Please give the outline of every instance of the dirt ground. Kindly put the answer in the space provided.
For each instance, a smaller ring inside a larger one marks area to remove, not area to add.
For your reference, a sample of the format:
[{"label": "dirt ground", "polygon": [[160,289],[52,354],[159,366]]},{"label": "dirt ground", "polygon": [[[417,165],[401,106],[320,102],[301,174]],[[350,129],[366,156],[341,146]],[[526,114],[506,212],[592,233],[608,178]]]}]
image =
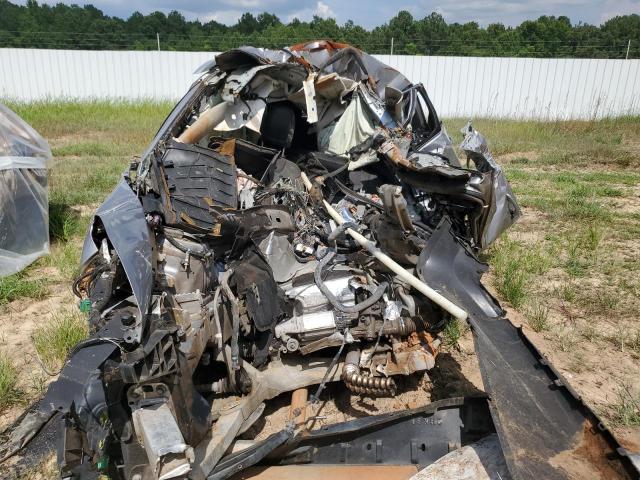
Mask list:
[{"label": "dirt ground", "polygon": [[[47,323],[55,312],[76,302],[71,291],[70,285],[61,283],[52,285],[49,289],[49,294],[44,300],[18,299],[5,306],[0,308],[0,344],[4,352],[14,359],[20,375],[20,387],[25,395],[24,401],[13,406],[0,414],[0,431],[4,430],[16,418],[22,413],[27,405],[44,394],[49,383],[55,378],[46,373],[37,355],[32,338],[33,334],[38,327]],[[51,273],[50,269],[42,268],[40,274],[44,276]]]},{"label": "dirt ground", "polygon": [[[640,410],[633,404],[640,399],[640,325],[636,317],[640,304],[640,121],[612,125],[569,122],[547,127],[535,122],[486,122],[475,126],[486,135],[498,161],[503,165],[523,209],[523,216],[486,259],[493,267],[482,281],[500,301],[512,322],[525,328],[528,335],[590,407],[599,413],[623,443],[640,452]],[[168,110],[169,105],[149,114],[147,110],[108,114],[123,124],[104,126],[106,115],[75,115],[69,118],[88,118],[84,125],[52,120],[47,116],[30,118],[28,112],[19,112],[51,141],[58,162],[50,180],[54,199],[72,208],[86,221],[94,208],[108,194],[133,153],[140,153]],[[40,262],[28,271],[29,277],[46,279],[48,292],[43,299],[21,298],[0,306],[0,350],[14,360],[19,373],[20,402],[0,412],[0,431],[10,425],[32,402],[42,397],[51,378],[40,366],[32,340],[35,329],[46,324],[59,309],[77,304],[70,289],[72,275],[61,270],[75,268],[83,232],[81,227],[71,239],[77,244],[63,265],[58,264],[64,244],[57,246],[50,262]],[[404,380],[396,398],[370,400],[352,396],[339,384],[327,388],[327,401],[314,406],[309,415],[317,416],[316,429],[326,424],[399,409],[414,408],[441,398],[475,393],[483,389],[471,334],[467,329],[456,347],[446,348],[439,356],[435,368],[424,377]],[[288,419],[290,394],[284,394],[270,402],[261,421],[244,436],[260,439],[281,428]],[[505,273],[499,270],[505,247],[515,248],[515,265],[529,264],[530,273],[521,282],[527,298],[516,305],[517,299],[501,280]],[[20,478],[55,478],[55,467],[51,460],[44,466],[20,474]],[[630,420],[622,420],[620,413],[626,397],[631,398]],[[543,305],[544,315],[532,315],[532,308]],[[450,133],[458,130],[447,124]],[[0,472],[3,478],[15,476]]]},{"label": "dirt ground", "polygon": [[[312,428],[365,416],[418,407],[442,398],[475,394],[484,391],[470,330],[466,330],[456,348],[446,348],[439,355],[434,370],[425,375],[406,379],[401,382],[397,397],[366,399],[351,394],[339,383],[328,386],[325,400],[311,407],[307,416],[317,418]],[[538,348],[545,353],[586,402],[598,411],[616,401],[616,386],[629,376],[629,372],[638,371],[637,359],[632,356],[616,356],[604,354],[600,345],[583,341],[580,346],[586,364],[577,372],[575,366],[575,352],[558,349],[556,339],[532,330],[523,314],[507,306],[508,316],[514,324],[523,326]],[[49,382],[55,379],[45,373],[38,360],[31,337],[37,327],[46,323],[58,309],[76,303],[68,283],[55,283],[50,289],[50,294],[43,300],[19,299],[3,307],[0,317],[1,344],[5,351],[17,359],[23,385],[33,399],[44,393]],[[261,440],[284,427],[288,419],[291,396],[286,393],[268,403],[264,416],[242,438]],[[622,443],[636,451],[640,450],[640,428],[613,425],[613,429]],[[12,407],[0,414],[0,429],[6,429],[24,410],[27,402]],[[538,212],[525,210],[521,225],[532,225],[542,220]],[[45,470],[22,472],[19,478],[50,478]],[[499,296],[492,286],[492,272],[484,278],[484,283],[494,295]],[[54,273],[43,267],[37,274],[44,276]],[[530,232],[521,235],[533,239],[537,234]],[[55,468],[48,466],[55,476]]]},{"label": "dirt ground", "polygon": [[[310,406],[307,412],[307,418],[316,420],[308,423],[308,428],[319,429],[326,425],[342,422],[371,415],[376,415],[395,411],[418,408],[440,399],[479,394],[483,393],[483,385],[473,347],[473,340],[470,334],[464,334],[456,348],[443,350],[438,356],[435,368],[427,373],[404,378],[397,378],[398,392],[395,397],[367,398],[352,394],[339,382],[328,385],[321,401]],[[269,402],[262,417],[242,438],[257,440],[263,440],[271,434],[283,429],[288,421],[291,401],[291,393],[285,393]],[[311,387],[308,394],[314,394],[316,387]]]}]

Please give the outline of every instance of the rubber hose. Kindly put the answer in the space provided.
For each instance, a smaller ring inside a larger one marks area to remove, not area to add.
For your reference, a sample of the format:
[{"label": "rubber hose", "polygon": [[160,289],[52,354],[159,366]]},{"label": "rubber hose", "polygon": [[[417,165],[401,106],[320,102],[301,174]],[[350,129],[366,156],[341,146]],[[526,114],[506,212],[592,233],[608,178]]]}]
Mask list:
[{"label": "rubber hose", "polygon": [[[192,250],[179,243],[180,242],[169,235],[165,234],[165,239],[178,250],[184,253],[187,253],[192,256],[203,260],[207,259],[210,254],[210,252],[203,253],[196,250]],[[202,243],[198,242],[202,247]]]},{"label": "rubber hose", "polygon": [[358,313],[370,307],[380,299],[388,287],[388,283],[384,282],[380,283],[372,295],[363,301],[352,306],[345,306],[333,295],[322,279],[322,274],[324,269],[334,257],[336,253],[334,250],[329,250],[325,256],[318,264],[314,272],[314,279],[317,286],[335,308],[344,313]]},{"label": "rubber hose", "polygon": [[382,331],[383,335],[397,335],[403,337],[407,336],[414,332],[418,331],[418,327],[414,319],[410,318],[400,318],[402,319],[391,320],[384,323]]},{"label": "rubber hose", "polygon": [[333,242],[336,241],[337,237],[342,234],[344,233],[347,228],[351,228],[356,230],[359,228],[358,227],[355,223],[351,222],[346,222],[340,225],[339,225],[329,234],[327,238],[329,242]]}]

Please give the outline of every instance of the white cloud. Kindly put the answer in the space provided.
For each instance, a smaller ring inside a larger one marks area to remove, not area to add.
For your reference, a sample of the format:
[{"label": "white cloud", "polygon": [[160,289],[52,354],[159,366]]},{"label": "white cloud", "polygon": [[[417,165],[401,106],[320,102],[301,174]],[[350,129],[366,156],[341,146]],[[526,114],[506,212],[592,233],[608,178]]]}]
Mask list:
[{"label": "white cloud", "polygon": [[[640,0],[401,0],[394,2],[387,0],[367,0],[365,9],[362,2],[329,0],[179,0],[85,0],[40,0],[41,3],[55,4],[60,2],[68,4],[79,4],[90,3],[110,14],[126,18],[136,9],[145,14],[158,10],[166,12],[176,9],[189,19],[215,20],[228,24],[234,24],[242,13],[249,11],[255,15],[264,12],[274,13],[286,22],[296,18],[308,21],[315,15],[324,18],[336,18],[340,24],[350,18],[357,24],[372,27],[388,22],[401,9],[409,10],[417,20],[434,11],[441,13],[448,22],[463,22],[475,21],[484,26],[494,22],[515,26],[528,19],[535,19],[542,15],[568,16],[574,24],[581,21],[597,25],[617,15],[640,13]],[[24,5],[27,0],[11,0],[12,2]]]},{"label": "white cloud", "polygon": [[253,10],[265,3],[260,0],[223,0],[224,4],[249,10]]},{"label": "white cloud", "polygon": [[214,21],[228,25],[232,25],[236,23],[244,11],[234,10],[223,10],[205,14],[200,14],[196,16],[201,22],[205,23],[210,21]]},{"label": "white cloud", "polygon": [[[497,22],[509,25],[517,25],[528,19],[535,19],[542,15],[567,16],[574,22],[581,20],[595,22],[591,13],[595,10],[600,10],[604,2],[618,3],[618,0],[570,0],[529,0],[525,1],[515,0],[443,0],[439,1],[423,0],[421,4],[423,13],[434,11],[438,12],[449,22],[464,22],[475,21],[484,26]],[[622,0],[622,3],[628,2],[633,3],[639,0]]]},{"label": "white cloud", "polygon": [[316,7],[314,14],[322,18],[334,18],[337,16],[336,15],[328,5],[321,1],[318,1]]},{"label": "white cloud", "polygon": [[291,22],[294,18],[302,21],[308,21],[312,20],[313,16],[317,16],[323,18],[336,18],[336,15],[329,5],[320,0],[318,0],[315,8],[306,8],[295,11],[289,14],[286,18],[286,22]]},{"label": "white cloud", "polygon": [[640,0],[605,0],[602,13],[600,19],[603,22],[617,16],[631,14],[635,13],[640,15]]}]

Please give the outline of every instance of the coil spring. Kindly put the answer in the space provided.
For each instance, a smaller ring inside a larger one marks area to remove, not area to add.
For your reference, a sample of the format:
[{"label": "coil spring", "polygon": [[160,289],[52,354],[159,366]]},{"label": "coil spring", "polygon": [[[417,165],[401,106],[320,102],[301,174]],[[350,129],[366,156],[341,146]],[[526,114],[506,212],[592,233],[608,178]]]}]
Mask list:
[{"label": "coil spring", "polygon": [[394,396],[396,392],[396,384],[392,378],[376,377],[365,376],[356,372],[345,372],[343,375],[343,381],[351,391],[358,394],[362,394],[374,397],[387,396]]}]

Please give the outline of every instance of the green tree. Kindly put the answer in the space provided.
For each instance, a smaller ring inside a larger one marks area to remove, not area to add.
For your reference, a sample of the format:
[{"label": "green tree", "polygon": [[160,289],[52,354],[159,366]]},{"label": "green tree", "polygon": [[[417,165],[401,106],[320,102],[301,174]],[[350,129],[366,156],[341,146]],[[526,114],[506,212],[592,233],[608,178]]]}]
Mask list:
[{"label": "green tree", "polygon": [[349,20],[340,26],[335,19],[315,17],[310,21],[292,20],[285,24],[275,14],[264,12],[256,15],[243,13],[235,25],[227,26],[215,21],[187,21],[179,11],[155,12],[145,15],[136,11],[126,19],[108,16],[93,6],[39,3],[35,0],[27,0],[26,5],[17,5],[7,0],[0,0],[0,47],[58,48],[73,49],[157,49],[156,34],[160,34],[162,48],[176,50],[223,50],[247,44],[278,48],[297,43],[321,38],[349,43],[371,53],[389,53],[393,37],[395,53],[429,55],[466,55],[611,58],[624,58],[630,41],[629,57],[640,58],[640,15],[635,14],[615,17],[598,26],[579,23],[573,26],[568,17],[542,16],[534,20],[528,20],[515,27],[508,27],[497,22],[481,28],[476,22],[448,24],[440,14],[433,12],[418,20],[407,11],[401,11],[386,23],[368,30]]}]

